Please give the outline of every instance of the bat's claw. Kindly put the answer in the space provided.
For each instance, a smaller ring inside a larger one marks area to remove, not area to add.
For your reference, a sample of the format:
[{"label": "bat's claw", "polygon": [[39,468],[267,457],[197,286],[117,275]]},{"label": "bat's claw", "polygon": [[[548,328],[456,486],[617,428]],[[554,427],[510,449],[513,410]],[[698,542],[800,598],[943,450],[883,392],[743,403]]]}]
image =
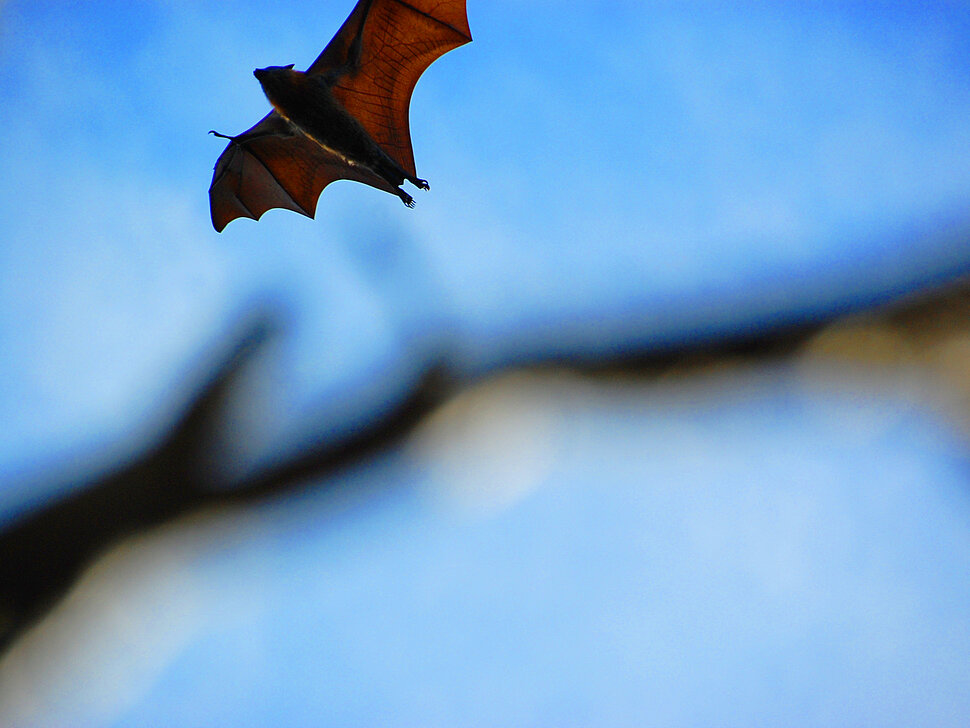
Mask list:
[{"label": "bat's claw", "polygon": [[415,208],[415,202],[413,198],[408,194],[402,190],[398,190],[398,194],[405,205],[410,208]]},{"label": "bat's claw", "polygon": [[417,179],[416,184],[417,187],[423,190],[429,190],[430,186],[427,180],[421,179]]}]

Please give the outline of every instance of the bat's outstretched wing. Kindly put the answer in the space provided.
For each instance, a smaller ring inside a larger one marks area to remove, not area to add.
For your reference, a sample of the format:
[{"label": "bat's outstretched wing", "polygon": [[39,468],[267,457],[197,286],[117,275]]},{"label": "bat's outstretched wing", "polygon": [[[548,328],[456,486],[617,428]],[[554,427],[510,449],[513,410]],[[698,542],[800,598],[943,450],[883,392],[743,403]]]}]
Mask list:
[{"label": "bat's outstretched wing", "polygon": [[[410,99],[417,80],[432,62],[448,51],[471,41],[464,0],[360,0],[338,33],[309,69],[307,73],[329,75],[334,96],[394,160],[411,175],[416,175],[410,137],[408,117]],[[293,129],[275,110],[246,132],[233,138],[217,162],[209,192],[213,226],[219,232],[236,217],[258,218],[268,209],[279,207],[313,217],[319,195],[328,184],[339,179],[352,179],[397,195],[396,189],[380,176],[359,165],[351,165]]]},{"label": "bat's outstretched wing", "polygon": [[439,56],[472,40],[467,19],[465,0],[360,0],[350,16],[324,51],[308,69],[307,73],[334,74],[336,81],[332,89],[335,96],[381,147],[411,175],[416,175],[409,128],[409,106],[413,90],[420,76]]},{"label": "bat's outstretched wing", "polygon": [[258,219],[266,211],[273,208],[289,209],[313,218],[320,192],[331,182],[341,179],[351,179],[394,193],[395,189],[381,177],[360,166],[350,166],[343,159],[329,152],[300,133],[292,131],[288,123],[274,111],[249,130],[233,138],[217,162],[209,192],[212,223],[217,232],[221,232],[229,222],[239,217]]}]

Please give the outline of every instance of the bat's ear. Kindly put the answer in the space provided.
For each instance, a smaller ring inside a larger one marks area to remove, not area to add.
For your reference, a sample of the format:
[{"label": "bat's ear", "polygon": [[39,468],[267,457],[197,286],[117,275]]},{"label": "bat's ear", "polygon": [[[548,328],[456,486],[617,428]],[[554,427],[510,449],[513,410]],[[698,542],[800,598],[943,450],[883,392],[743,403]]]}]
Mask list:
[{"label": "bat's ear", "polygon": [[291,70],[293,69],[295,64],[291,64],[293,63],[290,64],[283,67],[284,68],[287,70]]}]

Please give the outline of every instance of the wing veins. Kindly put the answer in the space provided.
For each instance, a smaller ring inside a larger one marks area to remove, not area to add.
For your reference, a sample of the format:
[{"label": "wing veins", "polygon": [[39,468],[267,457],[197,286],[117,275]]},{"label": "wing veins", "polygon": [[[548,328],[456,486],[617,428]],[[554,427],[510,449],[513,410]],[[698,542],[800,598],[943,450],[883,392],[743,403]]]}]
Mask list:
[{"label": "wing veins", "polygon": [[[408,8],[417,13],[451,30],[463,38],[471,38],[465,35],[464,32],[425,11],[420,10],[404,0],[393,0],[393,2]],[[368,9],[368,17],[370,12]]]},{"label": "wing veins", "polygon": [[[294,198],[292,193],[287,189],[273,171],[254,150],[245,150],[264,168],[277,184],[286,194],[300,209],[303,213],[309,217],[312,217],[309,212],[305,209],[299,201]],[[243,201],[243,206],[248,208]]]}]

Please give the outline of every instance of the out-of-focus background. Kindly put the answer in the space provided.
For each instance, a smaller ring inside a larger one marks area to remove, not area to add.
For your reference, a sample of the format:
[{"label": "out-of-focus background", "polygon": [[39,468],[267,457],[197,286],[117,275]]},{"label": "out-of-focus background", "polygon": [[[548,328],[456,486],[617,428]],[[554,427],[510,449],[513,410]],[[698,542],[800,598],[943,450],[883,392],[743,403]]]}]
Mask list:
[{"label": "out-of-focus background", "polygon": [[474,43],[444,56],[419,82],[410,117],[418,171],[433,187],[408,211],[397,198],[345,181],[325,190],[314,221],[282,210],[212,231],[206,190],[223,143],[204,132],[239,133],[268,110],[252,68],[290,63],[305,69],[351,11],[351,0],[80,3],[6,0],[0,13],[0,725],[966,725],[970,719],[970,284],[970,9],[958,3],[468,2]]}]

